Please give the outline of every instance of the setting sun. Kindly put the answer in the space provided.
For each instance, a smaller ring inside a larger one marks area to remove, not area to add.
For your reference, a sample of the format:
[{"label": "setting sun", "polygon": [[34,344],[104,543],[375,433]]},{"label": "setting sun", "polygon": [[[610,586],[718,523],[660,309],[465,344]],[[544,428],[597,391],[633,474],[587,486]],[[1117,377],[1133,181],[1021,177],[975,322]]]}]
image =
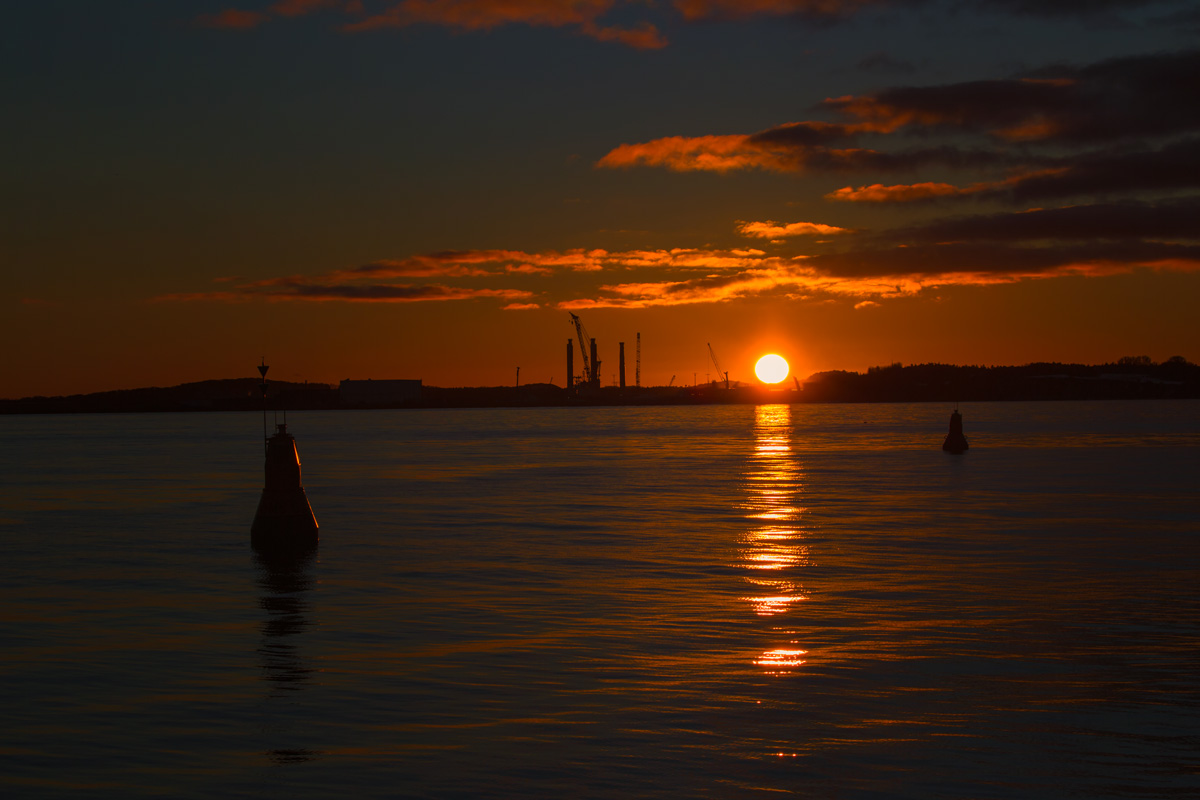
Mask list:
[{"label": "setting sun", "polygon": [[762,382],[770,384],[778,383],[786,378],[789,372],[789,365],[783,357],[775,354],[768,354],[759,359],[755,367],[755,373]]}]

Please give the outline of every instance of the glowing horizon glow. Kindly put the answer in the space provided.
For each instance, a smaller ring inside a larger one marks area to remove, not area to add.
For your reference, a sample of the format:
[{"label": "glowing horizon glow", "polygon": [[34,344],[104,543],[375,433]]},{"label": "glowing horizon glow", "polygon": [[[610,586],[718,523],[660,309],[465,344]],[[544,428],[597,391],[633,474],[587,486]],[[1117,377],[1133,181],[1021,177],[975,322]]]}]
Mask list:
[{"label": "glowing horizon glow", "polygon": [[781,382],[788,376],[790,369],[786,359],[776,354],[768,354],[760,358],[755,366],[755,374],[763,383],[772,384]]}]

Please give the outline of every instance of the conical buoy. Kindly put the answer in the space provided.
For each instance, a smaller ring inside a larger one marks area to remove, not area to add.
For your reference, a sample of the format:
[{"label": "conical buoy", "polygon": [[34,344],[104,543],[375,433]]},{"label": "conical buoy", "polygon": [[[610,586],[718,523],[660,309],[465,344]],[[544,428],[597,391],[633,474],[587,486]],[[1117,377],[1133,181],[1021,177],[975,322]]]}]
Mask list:
[{"label": "conical buoy", "polygon": [[962,422],[962,417],[957,408],[952,413],[950,420],[948,434],[944,441],[942,449],[947,452],[955,454],[961,454],[969,448],[968,443],[963,433]]},{"label": "conical buoy", "polygon": [[281,550],[299,550],[315,547],[318,541],[318,524],[300,481],[300,463],[293,436],[287,433],[286,423],[277,424],[277,432],[268,439],[265,463],[265,484],[251,530],[252,545],[258,549]]}]

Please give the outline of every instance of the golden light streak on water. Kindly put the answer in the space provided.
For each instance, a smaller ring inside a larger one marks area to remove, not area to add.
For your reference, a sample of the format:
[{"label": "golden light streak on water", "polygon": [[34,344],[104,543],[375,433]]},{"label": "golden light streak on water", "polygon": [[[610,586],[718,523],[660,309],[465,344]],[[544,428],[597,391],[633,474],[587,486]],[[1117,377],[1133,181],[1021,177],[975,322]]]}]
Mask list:
[{"label": "golden light streak on water", "polygon": [[805,599],[801,596],[786,596],[754,597],[748,597],[740,598],[752,604],[757,615],[761,616],[769,616],[787,611],[792,604]]},{"label": "golden light streak on water", "polygon": [[[739,555],[739,566],[751,572],[744,579],[758,589],[755,593],[741,598],[759,617],[784,616],[794,611],[798,603],[807,598],[795,579],[795,571],[809,564],[809,548],[803,541],[804,533],[801,521],[804,511],[798,500],[803,489],[803,473],[793,452],[791,442],[792,430],[791,407],[784,405],[763,405],[755,409],[754,448],[742,482],[747,497],[744,504],[745,517],[754,524],[744,536],[744,546]],[[753,661],[769,674],[783,674],[805,662],[798,657],[806,651],[790,647],[779,647],[765,652]],[[779,635],[786,636],[790,633],[778,628]]]},{"label": "golden light streak on water", "polygon": [[757,665],[768,668],[768,674],[780,675],[791,672],[790,667],[797,667],[802,665],[806,662],[801,656],[807,654],[807,650],[799,649],[777,648],[763,653],[753,662]]}]

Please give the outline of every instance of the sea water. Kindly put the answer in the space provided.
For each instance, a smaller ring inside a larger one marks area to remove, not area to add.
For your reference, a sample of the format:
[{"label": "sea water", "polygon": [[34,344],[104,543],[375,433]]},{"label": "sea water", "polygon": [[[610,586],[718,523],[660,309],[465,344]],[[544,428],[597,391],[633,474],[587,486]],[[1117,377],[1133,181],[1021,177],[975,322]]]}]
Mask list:
[{"label": "sea water", "polygon": [[800,405],[299,412],[291,415],[309,498],[321,526],[318,555],[297,563],[266,562],[251,551],[248,533],[262,484],[262,419],[254,413],[0,417],[0,794],[7,797],[706,798],[1167,798],[1200,794],[1200,402],[971,403],[962,407],[970,451],[958,457],[940,451],[951,408],[940,404]]}]

